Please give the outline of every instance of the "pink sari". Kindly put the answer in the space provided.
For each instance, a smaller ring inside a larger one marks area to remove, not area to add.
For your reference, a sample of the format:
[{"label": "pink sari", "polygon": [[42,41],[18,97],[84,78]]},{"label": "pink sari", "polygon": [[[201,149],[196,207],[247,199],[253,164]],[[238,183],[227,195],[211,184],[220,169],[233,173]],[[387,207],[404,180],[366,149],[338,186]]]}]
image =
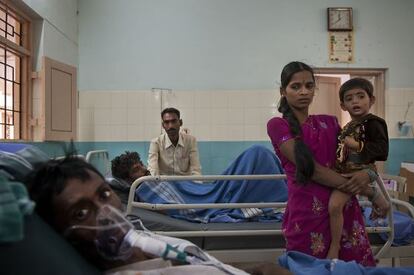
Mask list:
[{"label": "pink sari", "polygon": [[[268,133],[276,153],[280,158],[288,180],[288,205],[284,216],[283,229],[286,240],[286,249],[298,251],[320,258],[326,258],[331,239],[329,221],[328,204],[332,189],[312,181],[303,186],[296,183],[295,176],[295,165],[281,154],[279,147],[282,143],[292,138],[287,120],[280,118],[272,118],[267,125]],[[365,266],[376,266],[366,232],[362,214],[357,199],[353,195],[344,208],[344,226],[341,239],[341,247],[338,258],[347,261],[353,260]],[[337,138],[340,128],[335,117],[326,115],[311,115],[302,126],[302,138],[310,149],[316,161],[322,165],[331,168],[335,166]]]}]

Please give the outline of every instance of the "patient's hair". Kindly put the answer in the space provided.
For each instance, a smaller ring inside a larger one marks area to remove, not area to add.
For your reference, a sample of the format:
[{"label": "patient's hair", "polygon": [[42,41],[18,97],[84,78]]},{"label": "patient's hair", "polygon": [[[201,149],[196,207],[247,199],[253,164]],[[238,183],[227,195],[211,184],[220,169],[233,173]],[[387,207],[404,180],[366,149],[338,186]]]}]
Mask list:
[{"label": "patient's hair", "polygon": [[82,159],[74,156],[67,156],[66,158],[57,160],[50,160],[41,165],[26,177],[25,182],[32,200],[36,202],[36,211],[46,222],[55,227],[54,213],[54,209],[52,205],[53,199],[54,196],[60,194],[65,188],[69,179],[78,179],[82,181],[90,180],[91,176],[87,171],[91,171],[103,178],[103,177],[97,169]]},{"label": "patient's hair", "polygon": [[131,168],[133,165],[138,163],[142,165],[143,165],[140,156],[137,152],[133,152],[125,151],[125,153],[120,155],[120,156],[115,157],[111,162],[111,167],[112,175],[117,178],[124,180],[125,180],[129,179]]},{"label": "patient's hair", "polygon": [[179,120],[180,118],[180,111],[178,109],[170,107],[171,108],[165,108],[161,113],[161,118],[163,119],[164,114],[169,113],[173,113],[177,115]]}]

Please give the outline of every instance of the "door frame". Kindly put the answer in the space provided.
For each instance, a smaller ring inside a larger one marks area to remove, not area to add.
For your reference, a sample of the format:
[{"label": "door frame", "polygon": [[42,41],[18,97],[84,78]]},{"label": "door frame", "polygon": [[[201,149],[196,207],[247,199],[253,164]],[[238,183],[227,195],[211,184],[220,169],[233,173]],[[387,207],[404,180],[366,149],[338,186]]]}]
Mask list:
[{"label": "door frame", "polygon": [[364,76],[375,77],[374,92],[376,99],[374,106],[375,110],[375,114],[384,119],[385,119],[385,74],[388,69],[386,68],[326,68],[318,67],[314,69],[314,74],[348,74],[352,77],[355,76]]},{"label": "door frame", "polygon": [[[386,120],[385,113],[385,88],[386,90],[385,81],[385,74],[388,69],[386,68],[324,68],[314,68],[314,74],[323,74],[327,75],[332,74],[348,74],[352,77],[357,76],[365,77],[363,76],[371,77],[375,77],[374,90],[374,94],[376,98],[376,102],[373,106],[376,115]],[[385,163],[381,161],[377,161],[376,164],[378,172],[384,172]]]}]

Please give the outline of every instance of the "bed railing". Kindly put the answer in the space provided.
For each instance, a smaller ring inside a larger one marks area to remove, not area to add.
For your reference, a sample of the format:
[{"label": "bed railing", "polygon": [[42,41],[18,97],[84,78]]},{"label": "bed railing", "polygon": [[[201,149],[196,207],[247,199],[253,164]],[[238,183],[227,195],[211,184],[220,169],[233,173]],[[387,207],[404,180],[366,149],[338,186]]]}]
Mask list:
[{"label": "bed railing", "polygon": [[[206,209],[213,208],[247,208],[251,207],[260,208],[282,208],[286,207],[286,202],[256,203],[225,203],[203,204],[154,204],[134,201],[135,193],[136,190],[142,182],[149,181],[159,182],[164,181],[173,182],[185,180],[202,181],[225,180],[268,180],[285,179],[287,175],[281,174],[273,174],[271,175],[216,175],[194,176],[148,176],[142,177],[134,181],[130,189],[126,213],[131,215],[133,206],[135,207],[152,210],[179,209],[187,209],[202,208]],[[408,208],[413,218],[414,216],[414,208],[409,204],[399,200],[391,199],[387,191],[381,178],[379,178],[377,182],[380,189],[391,206],[390,210],[387,215],[388,226],[380,227],[367,227],[367,233],[388,233],[388,239],[384,245],[376,252],[375,257],[380,258],[391,247],[394,237],[394,233],[392,203],[400,205]],[[157,232],[157,233],[175,237],[196,237],[219,236],[240,236],[277,235],[281,235],[283,230],[277,229],[272,230],[225,230],[203,231],[179,231]],[[366,201],[360,201],[360,206],[370,206],[372,202]]]},{"label": "bed railing", "polygon": [[110,169],[110,165],[109,154],[107,150],[94,150],[88,152],[85,157],[86,162],[87,162],[93,165],[100,173],[106,177],[110,176],[111,172]]},{"label": "bed railing", "polygon": [[[85,159],[85,156],[82,154],[76,154],[72,155],[72,157],[81,158],[81,159]],[[66,158],[68,156],[64,155],[62,156],[58,156],[53,159],[57,160],[61,160]]]},{"label": "bed railing", "polygon": [[161,182],[162,181],[181,181],[185,180],[202,181],[225,180],[269,180],[286,179],[285,174],[274,174],[270,175],[216,175],[194,176],[146,176],[135,180],[131,186],[128,199],[127,214],[130,214],[133,206],[141,208],[153,210],[176,209],[188,209],[203,208],[207,209],[212,208],[244,208],[249,207],[266,208],[264,207],[273,208],[279,208],[287,206],[285,202],[281,203],[226,203],[204,204],[153,204],[134,201],[135,191],[142,182],[149,181]]},{"label": "bed railing", "polygon": [[393,213],[392,202],[390,197],[387,191],[386,190],[384,183],[381,177],[377,177],[377,183],[382,193],[385,197],[385,199],[389,202],[390,206],[390,210],[388,212],[387,217],[388,221],[388,225],[387,227],[389,228],[388,235],[388,239],[386,243],[380,249],[375,255],[376,259],[381,258],[381,257],[391,246],[393,242],[394,238],[394,228]]}]

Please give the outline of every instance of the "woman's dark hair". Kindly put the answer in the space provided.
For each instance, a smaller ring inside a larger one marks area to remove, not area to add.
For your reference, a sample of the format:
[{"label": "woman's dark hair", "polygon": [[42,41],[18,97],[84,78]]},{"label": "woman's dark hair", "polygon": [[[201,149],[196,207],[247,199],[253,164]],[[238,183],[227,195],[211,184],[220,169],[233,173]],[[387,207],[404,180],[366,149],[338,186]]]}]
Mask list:
[{"label": "woman's dark hair", "polygon": [[137,152],[133,152],[125,151],[125,153],[120,155],[120,156],[115,157],[111,162],[111,167],[112,175],[117,178],[124,180],[125,180],[129,179],[130,175],[131,168],[136,164],[142,164],[142,162],[138,153]]},{"label": "woman's dark hair", "polygon": [[26,177],[25,182],[32,200],[36,202],[36,212],[48,223],[53,226],[55,226],[53,201],[54,196],[60,194],[65,188],[69,179],[78,179],[85,181],[90,179],[90,171],[95,173],[103,178],[99,171],[95,167],[78,157],[72,156],[67,156],[65,159],[50,160],[40,165]]},{"label": "woman's dark hair", "polygon": [[[286,97],[282,96],[279,102],[278,110],[288,122],[292,134],[295,139],[294,150],[296,166],[296,181],[301,184],[305,184],[313,175],[315,166],[312,153],[302,139],[302,133],[300,124],[288,103]],[[286,89],[291,80],[292,76],[298,72],[307,71],[311,73],[313,79],[315,81],[313,69],[305,63],[295,61],[286,65],[283,69],[281,75],[281,85],[280,87],[281,91]]]},{"label": "woman's dark hair", "polygon": [[365,90],[370,98],[374,97],[373,96],[374,88],[372,84],[369,80],[362,78],[352,78],[341,85],[339,92],[340,101],[343,102],[344,100],[345,92],[346,92],[353,89],[359,88]]}]

